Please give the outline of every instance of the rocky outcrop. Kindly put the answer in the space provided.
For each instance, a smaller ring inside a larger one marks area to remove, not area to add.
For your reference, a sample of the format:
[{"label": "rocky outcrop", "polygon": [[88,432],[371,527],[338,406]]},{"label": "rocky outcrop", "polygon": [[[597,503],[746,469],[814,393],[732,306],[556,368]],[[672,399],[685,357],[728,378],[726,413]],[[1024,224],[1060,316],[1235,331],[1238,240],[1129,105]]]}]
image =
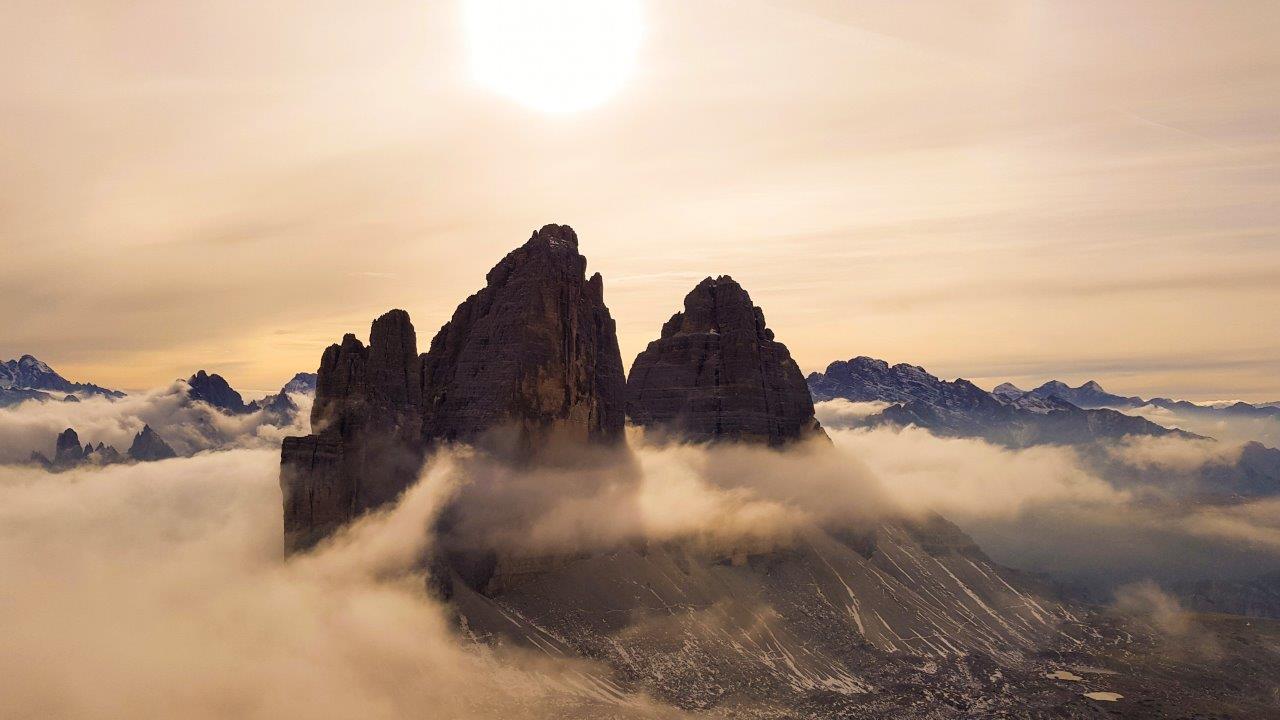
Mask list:
[{"label": "rocky outcrop", "polygon": [[127,452],[128,457],[136,461],[145,462],[162,460],[176,457],[176,452],[148,425],[144,425],[143,429],[135,436],[130,447]]},{"label": "rocky outcrop", "polygon": [[814,417],[812,400],[799,367],[766,325],[763,312],[730,276],[703,279],[685,298],[683,311],[675,314],[662,328],[660,338],[650,343],[633,364],[627,382],[627,414],[635,424],[667,432],[678,438],[694,441],[738,441],[761,442],[776,446],[823,432]]},{"label": "rocky outcrop", "polygon": [[250,411],[249,407],[245,404],[241,395],[231,387],[223,377],[217,374],[208,374],[205,370],[200,370],[187,380],[189,388],[188,397],[192,400],[205,402],[225,412],[233,414],[242,414]]},{"label": "rocky outcrop", "polygon": [[112,464],[122,462],[124,458],[115,447],[99,442],[93,449],[95,461],[101,464]]},{"label": "rocky outcrop", "polygon": [[66,428],[56,439],[53,464],[58,467],[68,467],[77,465],[83,460],[86,453],[84,448],[80,446],[78,435],[74,429]]},{"label": "rocky outcrop", "polygon": [[300,408],[290,395],[314,395],[318,376],[314,373],[296,373],[278,392],[250,402],[244,405],[244,413],[263,412],[264,421],[278,427],[282,427],[292,424],[296,419]]},{"label": "rocky outcrop", "polygon": [[278,425],[284,425],[293,421],[299,409],[298,405],[284,392],[269,395],[259,400],[252,401],[246,406],[249,412],[256,412],[261,411],[270,416],[271,424]]},{"label": "rocky outcrop", "polygon": [[510,459],[532,461],[538,449],[559,440],[615,445],[623,438],[625,385],[614,323],[604,303],[601,276],[585,277],[586,260],[578,251],[577,235],[567,226],[547,225],[499,263],[486,275],[487,286],[463,302],[434,338],[427,353],[418,356],[415,330],[404,310],[393,310],[373,322],[368,348],[351,334],[325,351],[319,368],[312,417],[312,436],[286,438],[282,450],[281,486],[284,498],[285,547],[289,552],[309,547],[354,517],[393,500],[415,480],[426,452],[444,443],[469,443]]},{"label": "rocky outcrop", "polygon": [[306,388],[308,384],[314,389],[315,374],[299,373],[277,393],[246,403],[243,398],[222,376],[199,370],[187,380],[189,400],[205,403],[226,414],[239,415],[263,411],[267,416],[264,421],[280,427],[291,424],[296,418],[299,408],[289,396],[290,388]]},{"label": "rocky outcrop", "polygon": [[51,471],[57,472],[87,465],[104,465],[117,463],[123,460],[119,452],[113,447],[100,442],[96,446],[91,443],[86,443],[81,447],[77,432],[71,428],[67,428],[56,437],[55,450],[52,461],[41,452],[33,451],[30,457],[30,462]]},{"label": "rocky outcrop", "polygon": [[313,435],[286,438],[283,445],[281,482],[284,499],[285,546],[291,550],[308,547],[360,514],[394,499],[413,481],[422,462],[420,361],[416,349],[416,334],[406,311],[393,309],[373,322],[367,347],[351,333],[324,351],[318,372],[317,393],[311,416]]}]

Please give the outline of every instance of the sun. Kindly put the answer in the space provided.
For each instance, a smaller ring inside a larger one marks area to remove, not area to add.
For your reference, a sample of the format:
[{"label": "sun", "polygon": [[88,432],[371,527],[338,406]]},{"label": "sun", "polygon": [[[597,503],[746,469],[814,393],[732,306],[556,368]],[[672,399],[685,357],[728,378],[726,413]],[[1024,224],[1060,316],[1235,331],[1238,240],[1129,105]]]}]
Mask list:
[{"label": "sun", "polygon": [[633,72],[643,33],[643,15],[640,0],[464,0],[464,15],[472,73],[478,83],[523,105],[545,112],[566,113],[594,107],[614,96]]}]

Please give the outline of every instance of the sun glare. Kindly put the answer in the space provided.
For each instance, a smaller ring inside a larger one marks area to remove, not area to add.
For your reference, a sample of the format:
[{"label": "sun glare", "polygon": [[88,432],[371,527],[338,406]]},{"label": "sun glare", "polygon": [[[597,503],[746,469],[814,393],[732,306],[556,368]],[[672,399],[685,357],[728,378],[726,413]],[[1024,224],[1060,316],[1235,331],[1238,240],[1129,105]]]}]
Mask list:
[{"label": "sun glare", "polygon": [[640,0],[465,0],[465,19],[472,73],[479,84],[529,107],[546,112],[573,112],[598,105],[615,95],[633,71],[643,32]]}]

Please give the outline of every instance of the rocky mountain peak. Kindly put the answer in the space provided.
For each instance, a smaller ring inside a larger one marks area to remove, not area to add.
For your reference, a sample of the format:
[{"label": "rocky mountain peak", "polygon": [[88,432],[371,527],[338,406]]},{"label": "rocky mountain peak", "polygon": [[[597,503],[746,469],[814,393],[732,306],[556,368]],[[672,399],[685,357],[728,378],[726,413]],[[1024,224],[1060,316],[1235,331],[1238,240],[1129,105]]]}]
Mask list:
[{"label": "rocky mountain peak", "polygon": [[287,394],[292,393],[299,394],[313,394],[316,389],[317,377],[316,373],[298,372],[281,389],[280,394]]},{"label": "rocky mountain peak", "polygon": [[832,362],[825,373],[812,373],[807,381],[815,399],[820,401],[841,398],[857,402],[882,402],[905,403],[920,399],[932,402],[971,403],[989,395],[966,381],[945,382],[932,375],[922,367],[903,363],[892,365],[882,360],[861,356],[845,361]]},{"label": "rocky mountain peak", "polygon": [[1103,389],[1098,382],[1091,380],[1074,388],[1063,382],[1054,380],[1047,382],[1027,394],[1044,399],[1057,398],[1083,408],[1092,409],[1110,407],[1137,407],[1146,402],[1137,397],[1124,397],[1112,394]]},{"label": "rocky mountain peak", "polygon": [[59,472],[79,467],[86,464],[103,465],[121,462],[121,457],[116,449],[100,441],[95,445],[89,441],[81,445],[77,432],[70,427],[58,434],[55,443],[55,452],[52,460],[39,451],[33,451],[30,456],[30,461],[34,464],[39,465],[50,471]]},{"label": "rocky mountain peak", "polygon": [[1037,394],[1047,396],[1051,394],[1056,394],[1061,396],[1062,393],[1070,393],[1072,388],[1064,382],[1054,380],[1044,383],[1033,391]]},{"label": "rocky mountain peak", "polygon": [[71,428],[67,428],[57,436],[55,447],[55,455],[53,461],[56,465],[72,465],[78,463],[86,453],[81,446],[77,432]]},{"label": "rocky mountain peak", "polygon": [[529,241],[541,241],[553,246],[560,246],[572,248],[576,253],[578,246],[578,238],[575,231],[569,225],[547,224],[534,233]]},{"label": "rocky mountain peak", "polygon": [[729,329],[738,330],[751,330],[758,337],[764,340],[773,340],[773,332],[766,327],[762,311],[752,303],[748,294],[731,276],[724,275],[713,278],[709,276],[699,283],[685,298],[683,311],[675,314],[661,329],[661,338],[667,338],[680,333],[720,333]]},{"label": "rocky mountain peak", "polygon": [[1005,382],[995,387],[991,394],[1004,398],[1010,399],[1022,396],[1026,392],[1011,383]]},{"label": "rocky mountain peak", "polygon": [[18,366],[24,370],[37,372],[47,374],[55,374],[51,367],[29,354],[23,354],[18,361]]},{"label": "rocky mountain peak", "polygon": [[[28,353],[17,359],[13,359],[0,363],[0,390],[12,390],[12,393],[0,393],[0,405],[10,404],[25,399],[48,400],[52,397],[37,391],[55,391],[65,393],[75,392],[112,398],[124,397],[124,393],[91,384],[71,382],[60,375],[47,364]],[[5,402],[7,394],[11,402]]]},{"label": "rocky mountain peak", "polygon": [[614,322],[603,302],[603,282],[598,274],[587,279],[576,233],[566,225],[546,225],[487,272],[485,286],[462,303],[432,339],[427,353],[418,356],[416,332],[405,310],[393,310],[373,321],[368,348],[350,334],[324,352],[317,376],[311,436],[286,438],[282,450],[282,486],[285,498],[286,549],[306,548],[352,518],[392,500],[415,480],[425,454],[437,446],[456,442],[476,445],[499,456],[528,462],[552,439],[583,443],[618,444],[623,436],[625,383]]},{"label": "rocky mountain peak", "polygon": [[250,411],[239,392],[235,391],[223,377],[217,374],[208,374],[205,370],[201,369],[191,376],[187,381],[189,388],[188,397],[192,400],[203,401],[223,411],[234,414],[240,414]]},{"label": "rocky mountain peak", "polygon": [[625,380],[616,338],[616,326],[603,301],[603,281],[598,274],[585,278],[586,260],[578,251],[577,236],[569,226],[547,225],[503,259],[488,273],[486,286],[464,301],[433,339],[423,359],[424,434],[433,442],[474,442],[497,439],[493,431],[504,427],[506,451],[526,455],[550,434],[583,441],[615,443],[622,439]]},{"label": "rocky mountain peak", "polygon": [[134,438],[127,454],[131,459],[142,462],[161,460],[176,457],[176,453],[170,445],[166,442],[148,425],[144,425],[144,427]]},{"label": "rocky mountain peak", "polygon": [[684,299],[684,308],[664,324],[659,336],[634,361],[627,383],[627,413],[633,422],[688,440],[760,442],[775,446],[823,432],[815,419],[812,402],[797,364],[766,324],[762,310],[754,304],[745,289],[728,275],[703,279]]}]

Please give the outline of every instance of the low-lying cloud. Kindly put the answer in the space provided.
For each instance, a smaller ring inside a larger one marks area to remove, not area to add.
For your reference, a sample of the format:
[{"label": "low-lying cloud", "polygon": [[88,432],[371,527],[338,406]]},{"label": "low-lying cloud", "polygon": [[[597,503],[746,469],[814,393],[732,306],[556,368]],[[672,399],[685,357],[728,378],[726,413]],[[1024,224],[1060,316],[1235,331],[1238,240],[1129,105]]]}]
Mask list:
[{"label": "low-lying cloud", "polygon": [[34,450],[51,457],[57,435],[68,427],[76,430],[81,443],[113,445],[122,453],[127,451],[135,435],[148,424],[181,455],[189,455],[203,450],[239,448],[278,448],[284,436],[308,433],[311,398],[302,394],[290,396],[300,408],[292,425],[281,427],[272,424],[274,419],[262,411],[238,415],[225,414],[207,403],[188,401],[186,381],[179,380],[166,387],[111,400],[101,397],[91,397],[78,402],[28,402],[0,409],[0,464],[26,462]]},{"label": "low-lying cloud", "polygon": [[1214,413],[1181,412],[1154,406],[1144,406],[1124,412],[1139,416],[1166,427],[1174,427],[1200,435],[1235,444],[1253,441],[1272,447],[1280,447],[1280,419],[1273,417],[1252,417]]},{"label": "low-lying cloud", "polygon": [[[267,450],[233,450],[159,462],[48,474],[32,469],[6,468],[0,478],[0,636],[6,639],[0,658],[0,716],[79,718],[121,717],[248,718],[558,717],[598,715],[601,702],[574,688],[591,687],[597,672],[590,665],[460,642],[443,607],[429,596],[417,560],[429,545],[431,520],[452,491],[450,457],[434,463],[394,509],[367,517],[315,553],[286,562],[282,558],[277,452]],[[610,715],[624,717],[654,714],[642,699],[607,707]]]},{"label": "low-lying cloud", "polygon": [[1056,446],[1039,446],[1013,451],[978,439],[941,438],[917,427],[883,427],[872,429],[834,430],[830,432],[839,449],[866,465],[892,501],[902,507],[933,510],[958,521],[965,518],[983,519],[1012,517],[1033,508],[1053,505],[1108,506],[1126,502],[1130,496],[1085,469],[1074,449]]},{"label": "low-lying cloud", "polygon": [[1139,469],[1149,471],[1170,471],[1186,473],[1197,471],[1207,465],[1228,465],[1236,463],[1240,458],[1243,447],[1242,443],[1202,439],[1189,439],[1172,436],[1131,436],[1109,447],[1108,451],[1114,459]]},{"label": "low-lying cloud", "polygon": [[[887,518],[936,511],[962,525],[996,561],[1024,568],[1106,577],[1114,586],[1161,572],[1160,561],[1191,573],[1232,567],[1261,573],[1280,560],[1280,499],[1216,506],[1157,504],[1105,481],[1071,448],[1006,449],[977,440],[937,437],[917,428],[864,428],[832,431],[833,443],[814,442],[783,453],[758,447],[651,444],[635,429],[624,457],[585,457],[582,462],[519,471],[464,450],[437,454],[396,507],[368,516],[305,556],[282,559],[278,451],[267,431],[252,430],[239,448],[152,463],[75,469],[58,475],[16,465],[0,468],[0,633],[0,717],[14,717],[363,718],[435,717],[667,716],[676,712],[640,697],[605,701],[606,671],[582,662],[471,643],[457,630],[447,608],[431,595],[424,567],[443,508],[459,508],[446,531],[514,553],[588,551],[631,539],[690,542],[714,549],[785,543],[812,525],[871,526]],[[1186,463],[1183,449],[1131,446],[1116,451],[1159,463]],[[170,425],[184,413],[159,393],[133,400],[141,413],[169,407]],[[77,425],[108,430],[119,418],[89,413]],[[1126,591],[1135,608],[1152,595]]]},{"label": "low-lying cloud", "polygon": [[863,425],[867,418],[878,413],[891,406],[891,403],[879,401],[853,402],[842,398],[835,398],[827,401],[815,403],[815,414],[819,421],[827,428],[844,428],[855,427]]},{"label": "low-lying cloud", "polygon": [[1178,600],[1150,580],[1122,585],[1115,590],[1111,611],[1129,621],[1138,623],[1153,631],[1163,642],[1165,652],[1179,656],[1191,655],[1209,657],[1218,656],[1220,648],[1216,637],[1199,623],[1191,612],[1187,611]]}]

